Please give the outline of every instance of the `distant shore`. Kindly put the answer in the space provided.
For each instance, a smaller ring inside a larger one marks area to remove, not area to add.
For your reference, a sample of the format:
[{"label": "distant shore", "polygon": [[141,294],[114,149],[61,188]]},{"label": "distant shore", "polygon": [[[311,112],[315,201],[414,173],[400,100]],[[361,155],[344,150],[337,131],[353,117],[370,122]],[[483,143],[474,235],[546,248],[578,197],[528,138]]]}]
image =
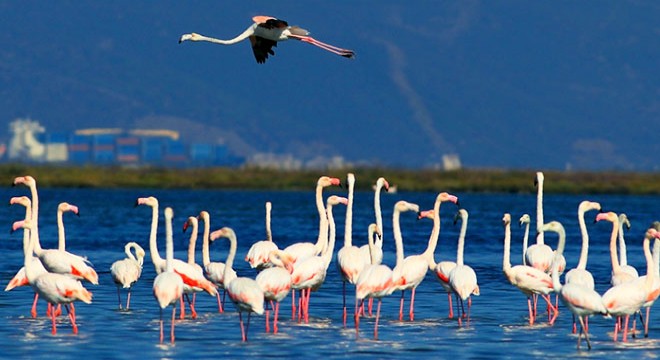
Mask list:
[{"label": "distant shore", "polygon": [[[313,171],[309,170],[291,171],[244,168],[193,168],[189,169],[104,167],[92,166],[78,167],[23,164],[2,164],[0,168],[0,173],[9,186],[15,176],[30,175],[36,178],[40,187],[93,188],[234,189],[289,190],[309,190],[314,188],[316,181],[320,175],[328,175],[344,179],[348,171],[356,174],[356,190],[370,190],[378,177],[383,176],[400,191],[429,191],[534,193],[535,170],[466,169],[454,171],[393,169],[383,168],[353,168]],[[608,171],[598,172],[581,172],[543,171],[545,176],[544,191],[548,193],[589,194],[660,194],[660,172],[641,173]]]}]

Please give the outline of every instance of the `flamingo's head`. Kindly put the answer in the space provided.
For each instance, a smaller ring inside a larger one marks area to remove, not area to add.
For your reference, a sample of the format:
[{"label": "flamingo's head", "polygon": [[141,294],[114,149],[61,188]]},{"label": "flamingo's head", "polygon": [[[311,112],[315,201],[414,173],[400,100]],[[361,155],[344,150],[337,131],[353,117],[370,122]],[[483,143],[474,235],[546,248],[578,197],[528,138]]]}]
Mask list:
[{"label": "flamingo's head", "polygon": [[523,214],[519,220],[519,225],[522,226],[526,224],[530,224],[531,220],[531,218],[529,214]]},{"label": "flamingo's head", "polygon": [[26,196],[20,196],[18,197],[12,197],[10,200],[10,205],[18,204],[27,207],[31,205],[31,199]]},{"label": "flamingo's head", "polygon": [[29,187],[34,186],[36,186],[36,181],[32,176],[28,175],[25,176],[15,177],[13,184],[14,186],[20,184],[22,184]]},{"label": "flamingo's head", "polygon": [[188,34],[184,34],[180,37],[179,42],[180,43],[184,42],[185,41],[198,41],[202,40],[202,36],[200,34],[194,33],[190,33]]},{"label": "flamingo's head", "polygon": [[511,220],[511,215],[509,213],[505,213],[502,219],[503,223],[504,226],[508,226],[510,224]]},{"label": "flamingo's head", "polygon": [[79,212],[79,208],[77,206],[70,204],[66,202],[63,202],[58,205],[58,211],[61,212],[65,212],[69,211],[72,212],[78,216],[80,216]]},{"label": "flamingo's head", "polygon": [[420,211],[418,214],[418,220],[424,218],[433,219],[435,215],[435,211],[432,209],[428,210]]},{"label": "flamingo's head", "polygon": [[322,187],[335,186],[341,186],[341,183],[340,179],[332,177],[325,176],[321,176],[317,181],[317,185]]},{"label": "flamingo's head", "polygon": [[158,201],[155,197],[151,196],[149,197],[142,197],[137,199],[135,206],[141,205],[145,205],[153,207],[157,207],[158,205]]},{"label": "flamingo's head", "polygon": [[618,223],[618,217],[616,213],[612,212],[606,212],[604,213],[599,213],[596,217],[594,222],[597,222],[603,220],[609,221],[613,223],[616,222]]}]

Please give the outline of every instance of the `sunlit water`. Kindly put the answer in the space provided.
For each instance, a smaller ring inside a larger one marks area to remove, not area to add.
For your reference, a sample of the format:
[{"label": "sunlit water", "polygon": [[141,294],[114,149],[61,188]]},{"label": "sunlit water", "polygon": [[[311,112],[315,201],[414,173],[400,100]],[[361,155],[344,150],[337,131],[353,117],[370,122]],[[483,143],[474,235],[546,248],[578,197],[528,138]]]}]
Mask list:
[{"label": "sunlit water", "polygon": [[[236,230],[239,245],[235,267],[241,277],[256,275],[242,259],[253,242],[264,238],[264,202],[273,201],[272,224],[275,242],[282,248],[297,241],[315,241],[319,229],[313,191],[297,192],[238,191],[45,189],[41,191],[40,230],[42,245],[47,248],[56,247],[55,211],[59,202],[66,201],[80,206],[80,218],[65,213],[67,250],[88,257],[100,275],[100,285],[84,285],[94,293],[93,304],[76,304],[79,335],[73,335],[67,318],[60,317],[57,335],[50,335],[50,321],[45,316],[45,304],[40,302],[38,319],[32,319],[29,313],[33,292],[25,287],[0,294],[0,335],[4,357],[33,356],[55,358],[208,358],[250,356],[300,356],[396,358],[415,356],[477,358],[569,357],[582,356],[598,358],[655,357],[660,345],[660,314],[652,310],[650,338],[631,339],[628,343],[612,342],[613,320],[595,316],[591,320],[592,351],[576,351],[576,336],[571,334],[571,316],[567,309],[560,305],[560,315],[554,326],[548,326],[544,315],[539,315],[536,326],[528,326],[526,298],[506,281],[502,273],[503,230],[501,219],[505,212],[512,213],[512,262],[519,265],[522,231],[516,220],[526,211],[535,217],[535,196],[502,194],[458,194],[462,206],[470,212],[464,260],[474,268],[478,276],[482,296],[474,297],[470,327],[459,328],[455,319],[447,319],[447,296],[431,273],[417,289],[414,322],[398,322],[399,292],[383,300],[378,341],[373,340],[373,318],[362,319],[358,341],[350,315],[348,329],[342,327],[342,284],[333,258],[325,283],[311,298],[309,325],[290,320],[290,296],[285,299],[281,308],[280,333],[276,335],[264,333],[264,316],[252,316],[248,343],[241,343],[238,315],[229,301],[226,313],[220,315],[214,298],[204,293],[197,296],[198,319],[176,321],[176,345],[158,343],[159,310],[150,290],[155,274],[148,252],[141,280],[134,286],[130,311],[118,311],[116,290],[109,273],[110,263],[124,257],[123,248],[127,241],[137,241],[147,250],[151,210],[145,207],[134,207],[137,197],[154,195],[160,199],[159,249],[164,256],[162,208],[170,206],[174,208],[175,256],[185,259],[188,235],[180,231],[186,218],[203,210],[211,212],[211,229],[229,226]],[[644,231],[651,222],[660,218],[657,196],[570,196],[546,194],[545,199],[545,221],[559,220],[566,226],[568,238],[565,255],[570,269],[576,265],[580,244],[576,213],[579,202],[586,199],[600,202],[606,210],[628,213],[633,228],[627,233],[629,262],[643,275],[646,271],[641,245]],[[608,245],[611,223],[593,223],[596,213],[586,215],[591,241],[588,269],[594,274],[597,289],[601,294],[608,289],[610,270]],[[21,233],[9,234],[10,223],[24,216],[24,208],[0,206],[0,213],[7,230],[0,245],[5,254],[0,265],[1,283],[6,284],[22,264]],[[395,261],[391,222],[392,204],[401,199],[417,203],[424,209],[432,208],[436,193],[402,193],[381,195],[385,228],[384,263],[393,266]],[[424,251],[433,222],[429,220],[417,220],[413,214],[401,214],[406,254],[418,254]],[[459,226],[451,224],[457,207],[445,203],[441,210],[443,221],[435,260],[454,259]],[[354,200],[353,243],[360,245],[366,243],[366,228],[373,221],[373,193],[359,192]],[[224,261],[228,249],[227,242],[219,241],[211,246],[211,260]],[[336,207],[338,248],[342,246],[344,230],[344,208]],[[12,196],[28,194],[27,188],[6,188],[6,202]],[[353,304],[354,289],[349,286],[348,303]],[[557,238],[549,234],[545,240],[554,246]],[[197,259],[201,263],[201,251],[198,246]]]}]

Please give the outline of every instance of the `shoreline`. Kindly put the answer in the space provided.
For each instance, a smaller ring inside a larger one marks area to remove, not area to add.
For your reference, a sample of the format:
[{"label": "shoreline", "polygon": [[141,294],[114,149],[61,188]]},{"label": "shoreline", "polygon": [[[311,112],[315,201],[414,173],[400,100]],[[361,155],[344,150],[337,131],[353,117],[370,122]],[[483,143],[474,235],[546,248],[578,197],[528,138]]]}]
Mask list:
[{"label": "shoreline", "polygon": [[[353,168],[322,170],[300,170],[293,171],[247,168],[188,168],[182,169],[153,167],[131,168],[115,166],[87,166],[81,167],[28,164],[1,164],[0,173],[10,187],[13,177],[32,174],[37,180],[40,187],[87,188],[133,188],[194,189],[308,190],[313,188],[319,176],[326,175],[344,179],[348,171],[356,174],[356,190],[370,190],[378,177],[384,176],[391,186],[396,186],[399,192],[412,191],[446,191],[476,193],[535,193],[534,181],[536,170],[490,169],[466,169],[451,171],[421,169],[417,170],[386,168]],[[545,176],[544,191],[548,193],[582,194],[615,194],[660,195],[660,172],[586,171],[569,171],[542,170]]]}]

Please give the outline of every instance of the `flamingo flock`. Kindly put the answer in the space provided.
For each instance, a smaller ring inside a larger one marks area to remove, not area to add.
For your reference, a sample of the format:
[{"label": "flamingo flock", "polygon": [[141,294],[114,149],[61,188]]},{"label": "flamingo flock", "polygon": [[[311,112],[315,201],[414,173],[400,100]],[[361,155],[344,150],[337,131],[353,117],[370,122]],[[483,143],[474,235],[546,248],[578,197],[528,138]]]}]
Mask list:
[{"label": "flamingo flock", "polygon": [[[299,241],[280,250],[271,233],[271,202],[266,202],[266,239],[254,242],[244,258],[254,274],[238,274],[234,267],[239,239],[238,232],[228,225],[212,232],[209,212],[204,210],[186,219],[183,230],[192,229],[188,242],[188,257],[186,261],[174,258],[173,224],[174,210],[170,207],[164,208],[166,257],[162,259],[158,251],[159,201],[153,196],[137,198],[135,206],[151,208],[148,236],[149,254],[157,276],[153,280],[153,294],[159,309],[159,340],[164,341],[164,309],[171,305],[170,343],[175,343],[175,323],[186,319],[185,306],[190,307],[190,321],[196,320],[195,293],[205,292],[216,299],[219,313],[226,313],[222,292],[227,294],[238,313],[242,341],[248,341],[249,327],[253,315],[265,315],[265,332],[278,334],[280,305],[290,293],[292,319],[300,323],[310,323],[311,293],[321,291],[329,271],[336,271],[342,282],[343,309],[337,309],[346,328],[348,284],[354,287],[354,323],[356,338],[360,338],[360,319],[373,317],[365,308],[365,300],[378,302],[374,319],[373,339],[378,339],[382,300],[400,291],[398,322],[415,322],[415,292],[429,274],[433,274],[441,284],[437,291],[448,294],[449,318],[454,318],[455,306],[458,327],[472,327],[471,317],[472,297],[481,295],[477,273],[464,256],[468,235],[468,210],[461,207],[457,196],[444,192],[438,192],[431,209],[421,210],[418,204],[400,199],[394,204],[391,224],[395,263],[383,264],[383,243],[385,239],[380,204],[380,190],[388,188],[388,181],[380,177],[375,184],[374,210],[375,221],[366,227],[367,238],[365,246],[353,245],[354,174],[348,173],[346,197],[333,194],[324,199],[323,190],[334,186],[339,192],[343,182],[337,178],[321,175],[316,184],[315,198],[320,228],[314,241]],[[503,213],[503,279],[526,295],[528,326],[536,326],[538,312],[537,296],[546,302],[549,325],[553,325],[559,314],[559,304],[550,297],[553,293],[573,315],[573,333],[577,333],[577,347],[584,340],[591,350],[588,318],[594,314],[615,318],[612,339],[627,342],[631,317],[633,321],[632,333],[636,336],[634,321],[646,308],[643,336],[648,336],[650,308],[660,294],[660,230],[652,226],[645,233],[642,246],[647,265],[646,274],[641,276],[626,263],[623,227],[630,224],[626,215],[602,211],[601,203],[585,200],[577,206],[577,215],[581,240],[581,251],[576,267],[566,272],[563,285],[559,277],[567,266],[563,255],[567,240],[565,227],[558,221],[543,222],[543,173],[536,174],[537,192],[537,231],[534,245],[527,247],[531,216],[522,214],[519,225],[524,226],[522,265],[511,265],[511,213]],[[77,206],[64,202],[59,205],[57,215],[59,244],[57,249],[42,249],[39,239],[39,203],[35,179],[29,175],[15,178],[14,184],[28,186],[31,196],[12,197],[10,203],[25,207],[25,216],[12,224],[12,231],[23,230],[23,266],[9,282],[5,291],[29,285],[35,293],[31,315],[35,318],[38,298],[46,301],[53,334],[57,334],[56,321],[64,306],[74,334],[78,333],[74,302],[92,303],[92,292],[85,287],[100,285],[98,275],[87,258],[66,251],[63,213],[80,214]],[[612,228],[609,244],[612,271],[611,288],[601,295],[595,289],[593,275],[586,269],[590,241],[584,214],[598,210],[593,221],[610,223]],[[140,280],[146,252],[137,240],[124,244],[125,258],[113,262],[109,272],[116,287],[119,311],[130,311],[131,287]],[[453,205],[454,223],[461,222],[455,259],[443,253],[440,262],[435,261],[441,227],[441,205],[444,201]],[[403,237],[401,216],[407,217],[409,212],[419,219],[432,219],[426,249],[420,254],[405,255],[404,244],[414,240]],[[340,205],[346,206],[343,244],[335,253],[336,223],[333,208]],[[229,241],[229,252],[224,262],[211,262],[210,245],[223,238]],[[199,221],[203,222],[202,239],[202,265],[195,262],[195,249]],[[557,247],[553,250],[546,242],[545,233],[557,233]],[[405,292],[410,291],[408,317],[404,317]],[[121,298],[121,291],[127,291],[125,306]],[[336,269],[329,267],[336,256]],[[181,316],[175,317],[178,303]]]}]

